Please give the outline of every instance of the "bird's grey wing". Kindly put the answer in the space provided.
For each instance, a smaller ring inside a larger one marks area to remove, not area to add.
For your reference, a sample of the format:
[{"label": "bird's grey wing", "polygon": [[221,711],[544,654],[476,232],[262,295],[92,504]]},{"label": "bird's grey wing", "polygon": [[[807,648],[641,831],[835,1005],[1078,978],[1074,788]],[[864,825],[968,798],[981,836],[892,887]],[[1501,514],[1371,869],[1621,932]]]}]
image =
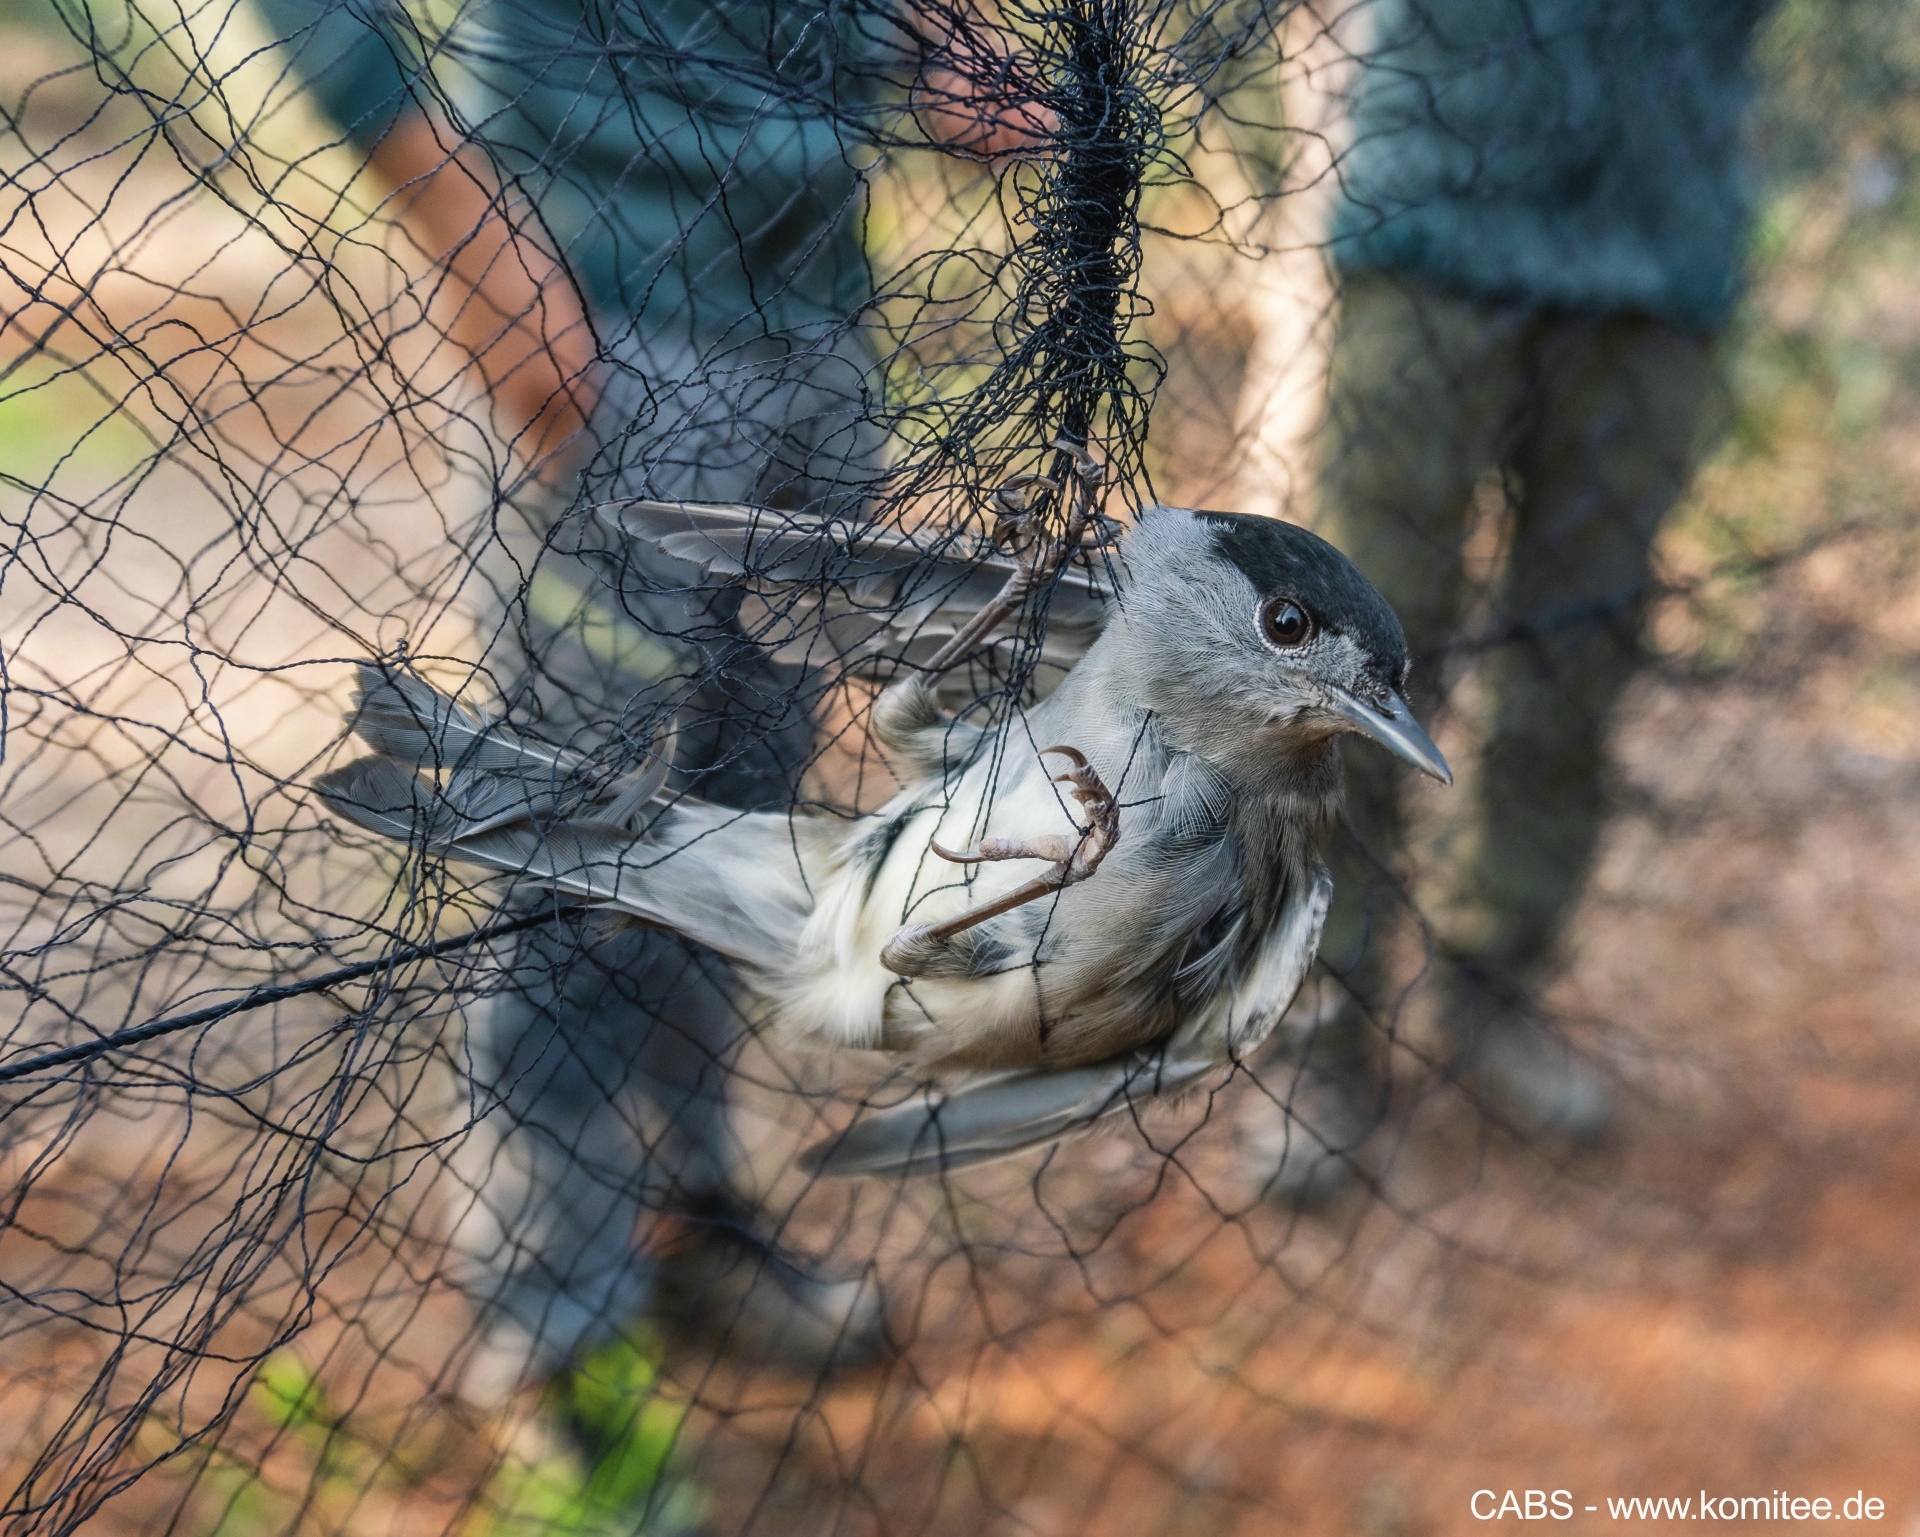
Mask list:
[{"label": "bird's grey wing", "polygon": [[585,760],[578,754],[524,736],[454,700],[420,678],[400,669],[361,663],[357,672],[357,686],[350,723],[354,732],[376,752],[419,769],[481,772],[506,769],[523,776],[542,768],[551,782],[559,783],[578,773]]},{"label": "bird's grey wing", "polygon": [[[956,632],[996,598],[1016,569],[1013,559],[980,540],[922,537],[890,529],[860,527],[749,505],[632,500],[602,504],[596,511],[606,525],[693,568],[692,579],[743,582],[758,601],[742,611],[742,622],[780,661],[844,669],[885,680],[903,664],[922,664]],[[1061,674],[1071,667],[1098,636],[1113,596],[1113,584],[1103,567],[1088,561],[1063,571],[1050,596],[1041,662]]]},{"label": "bird's grey wing", "polygon": [[1023,1070],[982,1077],[949,1092],[932,1090],[853,1123],[845,1132],[815,1144],[802,1154],[802,1167],[828,1176],[901,1176],[949,1172],[1015,1155],[1124,1116],[1154,1100],[1182,1092],[1222,1065],[1217,1059],[1171,1059],[1156,1051],[1135,1051],[1084,1067],[1050,1070]]},{"label": "bird's grey wing", "polygon": [[586,759],[519,733],[460,704],[419,678],[364,665],[352,724],[377,752],[332,770],[315,781],[316,793],[329,810],[368,830],[560,892],[591,905],[613,906],[644,922],[679,932],[736,960],[770,970],[788,954],[809,910],[806,890],[791,856],[791,829],[785,816],[750,815],[662,794],[669,755],[663,750],[617,780],[594,779]]},{"label": "bird's grey wing", "polygon": [[[435,838],[462,839],[522,820],[567,816],[618,824],[642,811],[662,787],[671,763],[670,736],[664,728],[643,764],[614,781],[596,775],[584,755],[527,736],[456,701],[421,678],[396,667],[362,663],[350,721],[351,729],[386,762],[440,777],[432,827]],[[396,785],[379,780],[379,795],[389,794]]]}]

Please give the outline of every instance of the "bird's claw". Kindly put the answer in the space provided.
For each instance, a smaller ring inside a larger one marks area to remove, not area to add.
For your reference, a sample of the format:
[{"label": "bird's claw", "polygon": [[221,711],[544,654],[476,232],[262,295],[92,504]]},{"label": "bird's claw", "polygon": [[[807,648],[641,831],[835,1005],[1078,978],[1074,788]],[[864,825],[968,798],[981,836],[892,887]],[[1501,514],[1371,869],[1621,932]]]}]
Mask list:
[{"label": "bird's claw", "polygon": [[1107,467],[1092,455],[1087,446],[1061,435],[1048,445],[1068,459],[1086,497],[1070,518],[1068,536],[1057,542],[1058,548],[1048,549],[1043,538],[1040,493],[1061,494],[1064,488],[1057,477],[1034,473],[1021,473],[1008,478],[991,495],[997,514],[994,541],[1011,548],[1034,585],[1083,544],[1089,531],[1102,538],[1103,515],[1091,507],[1091,493],[1106,482]]},{"label": "bird's claw", "polygon": [[1070,785],[1069,792],[1088,815],[1088,824],[1074,835],[1049,834],[1027,839],[984,839],[973,851],[958,853],[946,849],[933,839],[931,851],[949,862],[969,864],[1017,859],[1044,859],[1060,868],[1056,889],[1082,880],[1093,874],[1118,836],[1118,809],[1116,801],[1086,757],[1075,748],[1063,745],[1041,749],[1041,755],[1056,754],[1068,757],[1074,765],[1067,772],[1052,776],[1052,782]]},{"label": "bird's claw", "polygon": [[1069,785],[1069,792],[1088,814],[1088,824],[1073,835],[1049,834],[1026,839],[983,839],[975,849],[957,854],[932,841],[931,851],[948,862],[971,864],[1019,859],[1044,859],[1051,865],[1047,871],[991,901],[977,905],[941,923],[916,925],[900,929],[882,949],[881,963],[901,975],[919,975],[941,943],[996,916],[1079,883],[1094,874],[1119,836],[1118,804],[1086,757],[1070,746],[1044,748],[1041,755],[1061,754],[1074,765],[1052,781]]},{"label": "bird's claw", "polygon": [[1104,483],[1106,476],[1106,468],[1099,460],[1095,459],[1085,444],[1063,436],[1054,438],[1050,446],[1070,459],[1076,474],[1090,490]]},{"label": "bird's claw", "polygon": [[1075,870],[1068,883],[1092,875],[1119,835],[1117,802],[1087,758],[1074,747],[1058,744],[1042,750],[1040,755],[1057,754],[1067,757],[1073,766],[1063,773],[1052,776],[1052,782],[1070,786],[1069,792],[1088,816],[1088,824],[1077,841],[1073,856]]},{"label": "bird's claw", "polygon": [[1023,473],[1011,477],[994,490],[991,498],[999,510],[1003,522],[1019,523],[1032,511],[1036,491],[1043,489],[1055,493],[1060,490],[1060,482],[1043,474]]},{"label": "bird's claw", "polygon": [[1008,479],[991,494],[997,513],[992,540],[1012,552],[1023,577],[1030,582],[1036,568],[1047,559],[1043,509],[1044,503],[1037,500],[1041,492],[1057,493],[1060,489],[1059,481],[1045,475],[1021,474]]}]

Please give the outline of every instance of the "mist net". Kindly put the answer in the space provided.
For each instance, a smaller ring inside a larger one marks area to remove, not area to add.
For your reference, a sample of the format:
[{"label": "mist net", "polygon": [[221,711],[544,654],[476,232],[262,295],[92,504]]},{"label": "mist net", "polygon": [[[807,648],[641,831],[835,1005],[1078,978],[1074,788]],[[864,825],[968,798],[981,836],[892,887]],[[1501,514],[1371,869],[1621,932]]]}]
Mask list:
[{"label": "mist net", "polygon": [[[1412,1533],[1477,1529],[1489,1496],[1547,1491],[1586,1521],[1615,1497],[1801,1492],[1913,1508],[1914,1350],[1912,923],[1920,913],[1913,541],[1919,24],[1898,4],[1509,0],[7,0],[0,26],[0,1425],[0,1511],[19,1533]],[[631,817],[647,796],[847,826],[914,780],[876,741],[876,699],[929,664],[1021,552],[1079,540],[936,687],[951,740],[1011,775],[1045,746],[1025,724],[1096,631],[1124,530],[1155,504],[1279,517],[1318,529],[1381,588],[1407,629],[1413,704],[1461,774],[1448,790],[1354,741],[1321,960],[1275,1034],[1190,1092],[997,1162],[879,1177],[814,1172],[850,1125],[940,1096],[920,1056],[794,1034],[716,950],[343,817],[313,786],[355,758],[356,680],[438,690],[552,755],[544,816]],[[730,535],[671,521],[681,501],[759,510]]]}]

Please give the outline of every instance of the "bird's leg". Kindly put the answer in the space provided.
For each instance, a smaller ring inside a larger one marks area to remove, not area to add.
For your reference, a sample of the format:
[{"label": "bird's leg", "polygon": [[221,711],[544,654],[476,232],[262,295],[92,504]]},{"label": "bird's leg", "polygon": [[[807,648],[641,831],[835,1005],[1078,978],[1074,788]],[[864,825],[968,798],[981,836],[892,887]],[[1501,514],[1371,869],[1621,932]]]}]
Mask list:
[{"label": "bird's leg", "polygon": [[954,853],[933,842],[932,852],[949,862],[971,864],[1018,859],[1043,859],[1051,862],[1051,869],[995,899],[975,906],[943,922],[906,927],[896,933],[882,950],[881,963],[902,976],[921,975],[944,942],[992,918],[1084,880],[1093,875],[1118,837],[1118,808],[1113,796],[1083,754],[1069,746],[1054,746],[1042,751],[1067,757],[1074,766],[1053,781],[1066,784],[1089,818],[1075,836],[1052,834],[1026,839],[985,839],[971,852]]},{"label": "bird's leg", "polygon": [[1093,505],[1093,490],[1104,478],[1104,470],[1086,449],[1063,438],[1052,445],[1064,459],[1055,469],[1075,471],[1078,493],[1072,500],[1063,537],[1055,541],[1046,538],[1043,498],[1063,491],[1060,477],[1025,473],[1008,479],[991,494],[997,513],[994,539],[1012,552],[1017,568],[999,593],[925,662],[885,688],[876,699],[871,718],[875,741],[891,757],[911,764],[928,738],[941,738],[950,722],[936,701],[933,681],[970,655],[1056,573],[1062,563],[1085,544],[1087,533],[1100,517]]},{"label": "bird's leg", "polygon": [[995,532],[1012,547],[1017,567],[998,595],[929,659],[924,672],[937,677],[963,659],[1056,573],[1085,543],[1086,535],[1097,519],[1093,491],[1104,480],[1104,469],[1082,445],[1060,437],[1050,445],[1071,462],[1079,493],[1071,498],[1063,534],[1058,540],[1046,539],[1034,493],[1062,491],[1059,479],[1041,475],[1016,476],[997,489],[993,495],[1000,514]]},{"label": "bird's leg", "polygon": [[[1041,475],[1017,476],[993,494],[1001,515],[996,533],[1011,546],[1017,567],[998,595],[928,660],[924,672],[891,685],[876,703],[876,715],[915,720],[937,710],[927,681],[962,661],[1082,548],[1099,519],[1094,492],[1104,479],[1104,469],[1083,445],[1062,437],[1051,444],[1074,474],[1076,494],[1070,498],[1063,533],[1058,539],[1047,539],[1035,492],[1061,493],[1061,480]],[[901,928],[882,949],[881,963],[902,976],[925,975],[950,939],[996,916],[1085,880],[1095,872],[1119,834],[1117,803],[1083,754],[1068,745],[1042,750],[1067,756],[1074,766],[1054,780],[1068,785],[1090,820],[1075,836],[1047,835],[1027,840],[985,839],[970,853],[955,854],[933,842],[933,853],[951,862],[968,864],[1017,859],[1046,859],[1052,868],[993,901],[978,905],[942,923]]]},{"label": "bird's leg", "polygon": [[1043,531],[1033,503],[1037,491],[1059,491],[1059,482],[1046,476],[1026,474],[1013,477],[992,494],[999,513],[995,529],[995,541],[1007,544],[1016,558],[1016,571],[991,602],[980,611],[929,658],[924,670],[913,670],[881,691],[875,702],[870,722],[877,742],[888,754],[911,762],[920,741],[951,723],[938,705],[931,680],[952,668],[1022,605],[1040,581],[1035,572]]},{"label": "bird's leg", "polygon": [[1011,545],[1017,568],[997,595],[947,641],[924,666],[927,674],[935,677],[953,667],[1024,604],[1029,595],[1051,576],[1058,563],[1037,525],[1032,503],[1035,488],[1058,491],[1058,482],[1047,477],[1023,474],[997,489],[993,497],[1000,511],[995,533]]}]

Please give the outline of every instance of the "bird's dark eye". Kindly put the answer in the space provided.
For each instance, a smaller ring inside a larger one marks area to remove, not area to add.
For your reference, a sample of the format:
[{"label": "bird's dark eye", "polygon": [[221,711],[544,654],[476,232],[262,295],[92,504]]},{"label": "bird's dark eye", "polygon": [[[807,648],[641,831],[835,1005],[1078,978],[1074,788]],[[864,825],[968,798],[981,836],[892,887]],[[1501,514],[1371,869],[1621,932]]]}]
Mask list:
[{"label": "bird's dark eye", "polygon": [[1259,613],[1261,626],[1268,641],[1279,648],[1292,649],[1305,644],[1313,635],[1314,625],[1310,615],[1294,600],[1286,598],[1270,598],[1262,603]]}]

